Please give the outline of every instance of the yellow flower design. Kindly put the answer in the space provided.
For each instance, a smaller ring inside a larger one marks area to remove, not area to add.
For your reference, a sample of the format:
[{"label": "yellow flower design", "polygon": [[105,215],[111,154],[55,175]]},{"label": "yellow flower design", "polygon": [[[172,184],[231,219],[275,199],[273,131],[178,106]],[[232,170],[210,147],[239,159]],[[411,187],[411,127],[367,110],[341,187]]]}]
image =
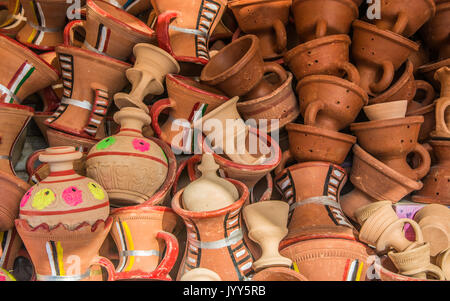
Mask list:
[{"label": "yellow flower design", "polygon": [[88,185],[88,187],[93,196],[98,200],[100,200],[104,199],[105,195],[105,194],[102,188],[97,184],[93,182],[89,182]]},{"label": "yellow flower design", "polygon": [[38,210],[42,210],[44,209],[54,202],[56,198],[54,193],[49,189],[43,189],[38,192],[37,192],[33,198],[32,203],[32,207]]}]

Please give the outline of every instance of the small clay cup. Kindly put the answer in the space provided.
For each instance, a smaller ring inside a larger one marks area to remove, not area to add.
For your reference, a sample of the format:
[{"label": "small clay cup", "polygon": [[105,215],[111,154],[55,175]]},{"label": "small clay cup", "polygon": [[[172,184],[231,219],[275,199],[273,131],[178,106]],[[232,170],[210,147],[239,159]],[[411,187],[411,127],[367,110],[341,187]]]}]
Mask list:
[{"label": "small clay cup", "polygon": [[371,121],[382,120],[392,119],[405,118],[408,102],[407,100],[399,100],[397,101],[387,102],[365,106],[363,109],[366,115]]},{"label": "small clay cup", "polygon": [[357,222],[362,226],[366,220],[380,208],[388,205],[392,206],[392,202],[390,201],[378,201],[380,202],[375,202],[357,209],[354,214],[355,217]]}]

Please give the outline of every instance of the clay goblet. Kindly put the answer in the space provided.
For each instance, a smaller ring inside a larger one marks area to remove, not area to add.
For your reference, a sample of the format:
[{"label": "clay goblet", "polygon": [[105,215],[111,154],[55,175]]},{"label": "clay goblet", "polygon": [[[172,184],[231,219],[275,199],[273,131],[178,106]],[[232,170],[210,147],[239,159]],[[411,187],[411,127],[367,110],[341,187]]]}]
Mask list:
[{"label": "clay goblet", "polygon": [[363,109],[366,115],[371,121],[380,120],[394,119],[401,118],[405,118],[406,113],[408,104],[408,100],[398,100],[400,101],[395,101],[376,104],[365,106]]},{"label": "clay goblet", "polygon": [[262,255],[257,261],[253,262],[253,267],[255,271],[259,271],[262,269],[275,266],[283,266],[290,267],[293,262],[289,259],[280,255],[278,249],[280,242],[288,233],[287,224],[289,210],[289,206],[287,203],[279,201],[266,201],[256,203],[246,206],[243,210],[243,215],[249,232],[248,233],[248,237],[260,245],[262,251]]}]

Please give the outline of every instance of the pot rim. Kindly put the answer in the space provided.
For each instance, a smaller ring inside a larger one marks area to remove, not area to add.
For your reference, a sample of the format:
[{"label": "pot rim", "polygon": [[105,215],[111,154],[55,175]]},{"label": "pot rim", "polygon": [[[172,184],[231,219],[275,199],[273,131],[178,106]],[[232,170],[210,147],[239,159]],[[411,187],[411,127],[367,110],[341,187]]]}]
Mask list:
[{"label": "pot rim", "polygon": [[228,5],[229,8],[232,9],[235,7],[250,5],[255,4],[265,4],[265,3],[269,4],[273,4],[279,2],[284,2],[292,4],[292,0],[273,0],[269,1],[265,0],[229,0]]},{"label": "pot rim", "polygon": [[340,141],[346,143],[354,145],[358,139],[354,136],[338,132],[312,126],[301,124],[294,123],[290,123],[286,125],[286,129],[288,132],[291,131],[311,134],[317,136],[323,137]]},{"label": "pot rim", "polygon": [[116,217],[115,216],[125,215],[133,212],[142,213],[148,213],[152,212],[163,213],[171,213],[175,214],[174,210],[172,208],[163,206],[153,205],[138,205],[134,206],[129,206],[111,209],[110,216]]},{"label": "pot rim", "polygon": [[418,67],[417,71],[420,73],[426,73],[428,72],[437,70],[442,67],[449,66],[450,66],[450,58],[446,58],[448,59],[444,59],[432,62]]},{"label": "pot rim", "polygon": [[426,106],[423,106],[415,110],[409,111],[406,112],[406,117],[420,115],[424,115],[432,112],[435,110],[436,102],[435,100],[434,102]]},{"label": "pot rim", "polygon": [[34,108],[25,105],[5,103],[0,103],[0,112],[2,108],[2,107],[11,108],[9,109],[14,109],[15,112],[22,111],[24,112],[24,114],[32,116],[35,114]]},{"label": "pot rim", "polygon": [[420,116],[409,116],[404,118],[388,119],[370,121],[357,123],[352,123],[350,126],[351,131],[366,130],[372,130],[382,128],[394,127],[398,126],[407,125],[421,124],[424,122],[424,118],[421,114]]},{"label": "pot rim", "polygon": [[198,84],[202,84],[190,78],[177,74],[167,74],[166,77],[166,81],[171,81],[182,87],[186,89],[191,90],[197,93],[216,98],[219,100],[228,101],[226,100],[232,99],[224,95],[216,94],[212,92],[207,91],[188,84],[194,82]]}]

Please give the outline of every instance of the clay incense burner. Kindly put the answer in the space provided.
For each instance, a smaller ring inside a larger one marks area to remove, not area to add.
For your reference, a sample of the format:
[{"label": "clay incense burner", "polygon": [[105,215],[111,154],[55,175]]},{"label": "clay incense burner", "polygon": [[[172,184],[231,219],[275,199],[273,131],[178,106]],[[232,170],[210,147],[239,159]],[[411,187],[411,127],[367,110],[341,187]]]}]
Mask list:
[{"label": "clay incense burner", "polygon": [[0,171],[0,186],[2,191],[5,196],[0,204],[0,231],[8,231],[14,227],[14,220],[18,217],[19,211],[19,204],[21,199],[30,187],[27,183],[23,181],[19,178],[8,173]]},{"label": "clay incense burner", "polygon": [[8,36],[14,38],[18,32],[22,29],[26,22],[26,18],[24,16],[24,10],[19,0],[9,0],[8,2],[7,9],[1,11],[2,13],[2,18],[0,18],[0,33]]},{"label": "clay incense burner", "polygon": [[287,35],[285,26],[289,23],[289,10],[293,0],[279,0],[275,1],[255,0],[235,0],[229,1],[228,6],[232,11],[242,31],[248,34],[254,34],[260,39],[260,46],[262,55],[264,59],[272,59],[280,57],[286,51],[287,41]]}]

